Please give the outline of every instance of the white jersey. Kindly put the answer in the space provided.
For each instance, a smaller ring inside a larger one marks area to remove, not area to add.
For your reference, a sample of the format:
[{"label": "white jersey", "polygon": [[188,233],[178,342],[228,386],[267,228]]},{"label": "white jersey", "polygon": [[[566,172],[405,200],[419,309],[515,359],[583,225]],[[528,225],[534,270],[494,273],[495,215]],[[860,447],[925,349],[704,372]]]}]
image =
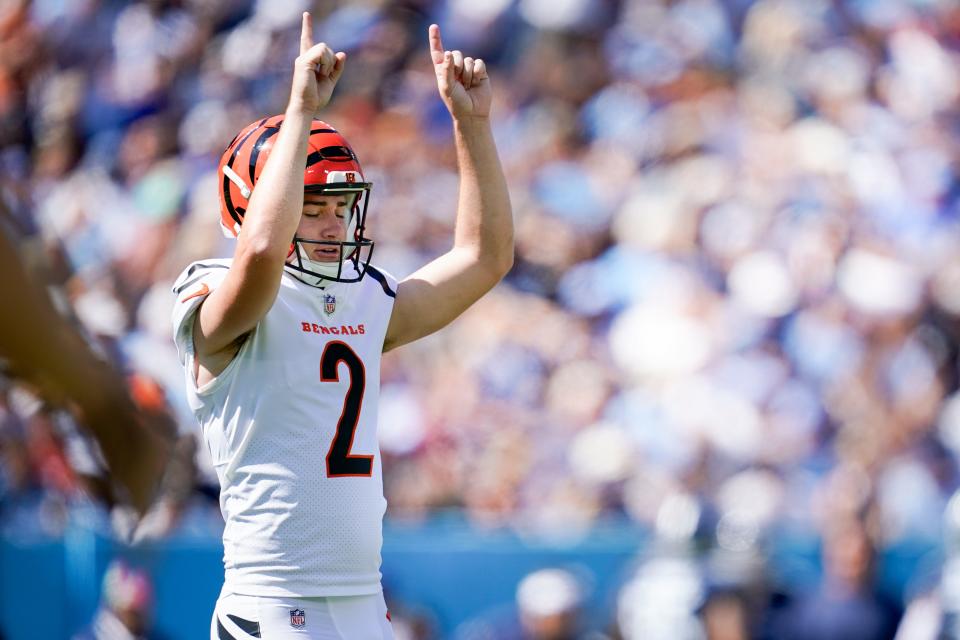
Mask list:
[{"label": "white jersey", "polygon": [[196,385],[192,334],[194,315],[202,300],[225,279],[231,260],[211,260],[191,264],[173,286],[177,297],[173,317],[175,339],[185,371],[188,400],[201,426],[221,485],[220,504],[225,521],[224,540],[225,589],[240,594],[270,596],[333,596],[366,594],[379,592],[383,515],[386,508],[376,430],[382,348],[396,292],[396,280],[371,267],[359,283],[332,283],[322,289],[305,284],[285,269],[277,299],[224,371],[202,388]]}]

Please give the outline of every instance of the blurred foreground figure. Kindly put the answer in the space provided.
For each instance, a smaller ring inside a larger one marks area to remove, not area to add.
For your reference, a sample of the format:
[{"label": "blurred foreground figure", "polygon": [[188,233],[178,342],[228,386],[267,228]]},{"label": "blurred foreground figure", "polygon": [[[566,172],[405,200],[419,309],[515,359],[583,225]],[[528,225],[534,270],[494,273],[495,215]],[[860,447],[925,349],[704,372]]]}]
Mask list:
[{"label": "blurred foreground figure", "polygon": [[[148,427],[129,394],[124,377],[109,363],[95,354],[78,330],[55,309],[44,285],[25,267],[14,240],[5,225],[0,225],[0,298],[4,301],[6,312],[0,315],[0,355],[13,376],[33,385],[46,402],[70,410],[81,424],[93,435],[103,454],[111,477],[120,489],[118,498],[128,502],[142,514],[149,505],[169,455],[169,444],[163,436]],[[0,207],[0,222],[8,214]]]}]

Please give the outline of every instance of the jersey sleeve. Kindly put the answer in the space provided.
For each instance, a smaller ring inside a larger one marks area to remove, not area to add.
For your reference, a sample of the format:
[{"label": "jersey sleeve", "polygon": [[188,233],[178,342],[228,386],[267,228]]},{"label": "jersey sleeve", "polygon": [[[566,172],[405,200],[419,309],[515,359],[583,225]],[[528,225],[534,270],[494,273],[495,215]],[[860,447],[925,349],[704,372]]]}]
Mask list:
[{"label": "jersey sleeve", "polygon": [[180,274],[173,287],[175,299],[172,316],[173,334],[181,364],[186,364],[188,355],[193,353],[193,338],[194,314],[206,297],[221,284],[228,272],[228,265],[217,263],[198,263],[192,264]]},{"label": "jersey sleeve", "polygon": [[369,265],[365,274],[372,278],[379,286],[387,297],[391,299],[391,303],[395,299],[398,285],[398,280],[391,274],[378,267]]}]

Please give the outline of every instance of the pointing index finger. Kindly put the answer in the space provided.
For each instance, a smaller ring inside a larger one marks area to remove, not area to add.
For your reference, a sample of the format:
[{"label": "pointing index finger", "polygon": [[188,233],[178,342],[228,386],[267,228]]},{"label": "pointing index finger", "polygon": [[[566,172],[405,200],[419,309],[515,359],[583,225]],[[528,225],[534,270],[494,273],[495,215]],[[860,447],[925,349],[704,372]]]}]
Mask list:
[{"label": "pointing index finger", "polygon": [[302,55],[312,47],[312,18],[309,12],[304,12],[302,18],[302,23],[300,45],[300,54]]},{"label": "pointing index finger", "polygon": [[436,24],[431,24],[428,30],[431,57],[434,65],[438,65],[442,63],[444,59],[444,51],[441,38],[439,26]]}]

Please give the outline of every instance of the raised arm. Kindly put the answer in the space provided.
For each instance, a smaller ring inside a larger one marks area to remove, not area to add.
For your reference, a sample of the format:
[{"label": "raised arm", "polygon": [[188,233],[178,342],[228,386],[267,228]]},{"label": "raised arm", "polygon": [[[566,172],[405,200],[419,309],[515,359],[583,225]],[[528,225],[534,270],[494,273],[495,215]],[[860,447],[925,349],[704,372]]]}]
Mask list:
[{"label": "raised arm", "polygon": [[341,52],[336,53],[324,43],[312,44],[312,21],[309,13],[303,13],[300,53],[295,63],[290,97],[276,141],[253,191],[238,238],[232,265],[224,281],[202,304],[195,323],[194,344],[200,365],[217,374],[239,349],[238,340],[252,330],[272,306],[278,292],[284,264],[302,213],[304,188],[303,179],[307,156],[307,143],[313,118],[318,111],[327,104],[344,67],[346,55]]},{"label": "raised arm", "polygon": [[513,265],[513,221],[507,187],[494,142],[490,124],[491,86],[483,60],[463,56],[460,51],[444,51],[438,25],[430,25],[429,30],[430,51],[440,94],[452,117],[459,172],[460,185],[453,246],[451,250],[418,270],[399,284],[396,301],[384,344],[385,351],[407,343],[434,332],[448,324],[500,281]]}]

